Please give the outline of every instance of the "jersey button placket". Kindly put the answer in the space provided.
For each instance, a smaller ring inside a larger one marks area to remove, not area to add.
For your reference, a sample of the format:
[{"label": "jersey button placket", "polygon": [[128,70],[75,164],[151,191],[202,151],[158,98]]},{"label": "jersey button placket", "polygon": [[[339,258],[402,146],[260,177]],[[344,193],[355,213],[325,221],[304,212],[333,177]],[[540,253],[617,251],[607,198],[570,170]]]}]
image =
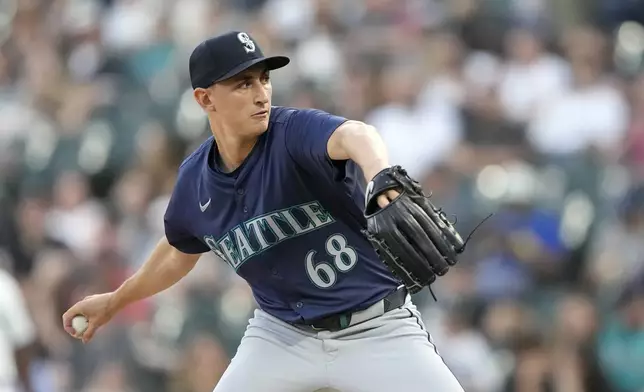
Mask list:
[{"label": "jersey button placket", "polygon": [[248,206],[244,205],[243,201],[243,197],[245,193],[245,190],[242,188],[238,188],[237,187],[236,192],[239,198],[239,202],[242,206],[242,211],[244,215],[244,216],[248,216],[249,209]]}]

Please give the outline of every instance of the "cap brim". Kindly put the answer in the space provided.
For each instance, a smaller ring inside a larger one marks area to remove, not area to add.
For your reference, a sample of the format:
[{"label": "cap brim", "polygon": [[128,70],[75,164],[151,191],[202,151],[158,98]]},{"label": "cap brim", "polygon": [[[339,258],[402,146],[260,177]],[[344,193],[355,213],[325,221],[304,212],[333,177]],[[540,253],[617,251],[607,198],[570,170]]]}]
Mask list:
[{"label": "cap brim", "polygon": [[261,63],[266,65],[268,70],[273,70],[281,68],[285,66],[290,63],[290,58],[283,56],[273,56],[250,60],[239,65],[217,79],[212,83],[216,83],[230,78],[235,76],[253,66]]}]

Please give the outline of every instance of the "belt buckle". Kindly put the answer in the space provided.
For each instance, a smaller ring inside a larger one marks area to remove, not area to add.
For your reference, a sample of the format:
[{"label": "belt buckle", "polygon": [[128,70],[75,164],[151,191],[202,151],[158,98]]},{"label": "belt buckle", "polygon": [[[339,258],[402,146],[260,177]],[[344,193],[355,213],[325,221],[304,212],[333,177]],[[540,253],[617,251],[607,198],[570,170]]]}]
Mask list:
[{"label": "belt buckle", "polygon": [[[326,330],[333,331],[341,331],[353,325],[351,323],[354,315],[358,316],[362,315],[369,314],[364,320],[359,320],[356,324],[381,316],[391,309],[386,309],[388,302],[390,306],[393,299],[387,298],[390,296],[397,296],[401,291],[404,295],[403,304],[407,296],[407,292],[405,286],[400,286],[386,297],[377,302],[366,309],[359,311],[340,314],[332,317],[337,321],[339,328],[320,328],[310,324],[309,327],[316,331],[322,331]],[[373,312],[378,307],[380,307],[379,311]]]},{"label": "belt buckle", "polygon": [[312,324],[309,325],[313,330],[318,331],[332,331],[330,332],[339,331],[345,329],[351,326],[352,313],[345,313],[334,316],[330,316],[333,318],[328,321],[332,321],[334,325],[329,327],[330,326],[324,327],[318,327]]},{"label": "belt buckle", "polygon": [[351,325],[352,313],[347,313],[349,314],[343,314],[339,316],[339,322],[340,326],[339,330],[342,330],[347,328]]}]

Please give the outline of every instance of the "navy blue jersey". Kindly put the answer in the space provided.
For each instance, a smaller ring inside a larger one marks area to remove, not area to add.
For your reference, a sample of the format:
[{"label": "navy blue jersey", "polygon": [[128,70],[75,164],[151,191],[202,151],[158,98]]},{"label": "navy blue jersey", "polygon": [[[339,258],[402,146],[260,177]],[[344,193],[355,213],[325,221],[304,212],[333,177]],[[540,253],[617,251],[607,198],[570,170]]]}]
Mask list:
[{"label": "navy blue jersey", "polygon": [[217,169],[215,156],[217,149],[211,136],[181,164],[177,180],[165,217],[166,236],[171,245],[186,253],[201,253],[212,251],[229,264],[251,287],[257,303],[265,311],[287,322],[306,322],[335,313],[367,307],[400,285],[380,260],[370,244],[359,231],[367,226],[362,213],[364,202],[364,189],[359,168],[351,161],[332,161],[327,155],[327,142],[334,130],[347,119],[318,110],[272,107],[268,130],[262,134],[250,154],[239,168],[229,174]]}]

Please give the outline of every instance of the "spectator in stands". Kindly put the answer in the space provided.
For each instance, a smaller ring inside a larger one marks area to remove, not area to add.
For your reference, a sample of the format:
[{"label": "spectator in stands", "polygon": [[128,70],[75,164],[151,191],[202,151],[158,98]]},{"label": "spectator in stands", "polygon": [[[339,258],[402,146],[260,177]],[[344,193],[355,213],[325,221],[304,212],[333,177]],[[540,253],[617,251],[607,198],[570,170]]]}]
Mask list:
[{"label": "spectator in stands", "polygon": [[641,370],[644,366],[644,274],[640,272],[631,279],[622,292],[617,302],[615,308],[608,317],[599,337],[599,353],[600,363],[610,383],[616,391],[623,392],[641,391],[644,387],[644,374]]},{"label": "spectator in stands", "polygon": [[0,268],[0,314],[0,392],[17,392],[21,391],[30,392],[35,391],[32,387],[30,367],[33,363],[36,337],[36,329],[22,291],[18,283],[10,273],[4,269]]}]

